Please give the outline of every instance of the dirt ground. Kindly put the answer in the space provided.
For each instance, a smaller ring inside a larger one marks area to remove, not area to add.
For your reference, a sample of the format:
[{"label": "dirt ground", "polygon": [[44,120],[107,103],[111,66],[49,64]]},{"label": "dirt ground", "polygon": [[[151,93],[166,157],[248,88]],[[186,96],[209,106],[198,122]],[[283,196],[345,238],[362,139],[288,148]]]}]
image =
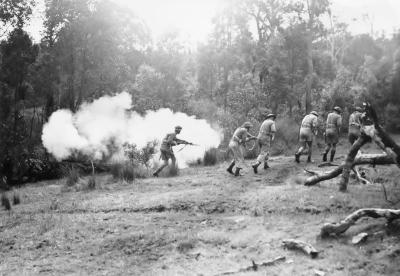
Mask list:
[{"label": "dirt ground", "polygon": [[[0,210],[0,275],[217,275],[238,270],[251,265],[252,261],[260,263],[272,260],[281,256],[286,258],[270,266],[261,268],[257,271],[234,273],[234,275],[400,275],[400,224],[386,225],[386,220],[364,218],[339,237],[321,240],[318,236],[322,225],[327,222],[339,221],[355,210],[365,207],[398,208],[400,204],[392,204],[385,200],[381,184],[385,185],[390,200],[400,199],[400,170],[394,166],[365,169],[373,184],[363,185],[352,179],[347,193],[338,193],[337,180],[324,182],[314,187],[305,187],[300,183],[306,175],[303,171],[305,167],[316,170],[321,157],[315,153],[316,162],[296,164],[292,156],[279,156],[271,158],[271,168],[256,175],[248,169],[244,176],[236,178],[226,173],[227,162],[211,167],[195,167],[181,170],[179,176],[170,178],[155,178],[125,182],[114,180],[108,175],[97,175],[97,189],[90,191],[64,191],[64,180],[43,182],[24,186],[17,190],[21,197],[21,204],[13,206],[12,212]],[[294,238],[313,244],[321,253],[315,260],[300,252],[284,249],[281,240]],[[364,231],[370,234],[366,242],[355,246],[351,242],[352,236]],[[344,153],[342,149],[335,163],[343,161]]]}]

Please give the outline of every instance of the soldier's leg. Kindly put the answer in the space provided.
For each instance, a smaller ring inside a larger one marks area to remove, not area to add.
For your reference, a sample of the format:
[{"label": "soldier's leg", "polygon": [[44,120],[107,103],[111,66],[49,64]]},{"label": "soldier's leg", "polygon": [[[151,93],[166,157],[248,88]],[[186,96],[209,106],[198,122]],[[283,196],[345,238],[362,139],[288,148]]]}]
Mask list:
[{"label": "soldier's leg", "polygon": [[236,163],[235,176],[240,176],[240,170],[244,168],[244,150],[243,146],[240,146],[240,144],[237,148],[237,152],[236,159],[237,157]]},{"label": "soldier's leg", "polygon": [[252,165],[254,173],[258,173],[258,166],[264,161],[266,153],[265,146],[264,144],[259,141],[258,142],[258,146],[260,150],[260,152],[256,160],[256,161],[257,162]]},{"label": "soldier's leg", "polygon": [[176,166],[176,158],[174,154],[172,154],[170,158],[171,158],[173,168],[174,167]]},{"label": "soldier's leg", "polygon": [[269,147],[268,150],[264,160],[264,168],[265,170],[269,168],[268,162],[269,158]]},{"label": "soldier's leg", "polygon": [[235,164],[235,160],[232,160],[228,168],[227,167],[227,172],[231,173],[229,174],[234,174],[234,172],[232,170]]},{"label": "soldier's leg", "polygon": [[308,151],[308,155],[307,162],[311,162],[312,150],[312,141],[307,141]]},{"label": "soldier's leg", "polygon": [[324,151],[323,158],[323,162],[326,162],[327,160],[327,156],[331,148],[331,144],[329,143],[327,143],[327,144]]},{"label": "soldier's leg", "polygon": [[334,143],[333,145],[332,143],[332,148],[330,156],[330,161],[332,162],[334,158],[336,150],[336,143]]},{"label": "soldier's leg", "polygon": [[300,161],[300,157],[301,155],[304,151],[306,147],[306,142],[304,141],[300,141],[300,146],[299,148],[295,154],[295,160],[298,164]]},{"label": "soldier's leg", "polygon": [[164,168],[168,166],[168,159],[164,160],[163,159],[163,163],[153,174],[153,176],[157,177],[160,175],[158,175]]}]

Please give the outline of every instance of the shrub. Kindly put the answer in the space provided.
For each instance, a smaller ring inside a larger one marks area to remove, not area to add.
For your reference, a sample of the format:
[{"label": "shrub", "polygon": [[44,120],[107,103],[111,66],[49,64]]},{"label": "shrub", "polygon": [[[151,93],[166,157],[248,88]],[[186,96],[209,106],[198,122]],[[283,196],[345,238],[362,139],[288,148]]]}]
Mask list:
[{"label": "shrub", "polygon": [[94,175],[90,176],[88,179],[87,188],[90,190],[94,190],[96,187],[96,180]]},{"label": "shrub", "polygon": [[11,210],[11,206],[10,201],[4,192],[3,194],[2,192],[1,199],[1,205],[7,210]]},{"label": "shrub", "polygon": [[131,181],[137,178],[145,178],[149,176],[148,171],[145,167],[136,163],[133,163],[129,161],[122,161],[120,162],[114,162],[110,167],[110,171],[112,175],[115,179],[119,179],[129,181]]},{"label": "shrub", "polygon": [[293,119],[289,118],[280,118],[276,120],[277,133],[276,133],[274,142],[272,144],[271,155],[275,155],[287,153],[293,151],[293,148],[298,146],[299,125]]},{"label": "shrub", "polygon": [[203,164],[206,166],[212,166],[216,164],[217,164],[218,160],[218,149],[214,148],[209,148],[204,154],[203,160]]},{"label": "shrub", "polygon": [[75,185],[79,180],[80,175],[79,170],[74,167],[70,167],[72,168],[67,169],[66,174],[66,185],[67,187],[71,187]]},{"label": "shrub", "polygon": [[18,193],[16,192],[14,192],[13,195],[13,204],[16,205],[20,204],[20,197]]}]

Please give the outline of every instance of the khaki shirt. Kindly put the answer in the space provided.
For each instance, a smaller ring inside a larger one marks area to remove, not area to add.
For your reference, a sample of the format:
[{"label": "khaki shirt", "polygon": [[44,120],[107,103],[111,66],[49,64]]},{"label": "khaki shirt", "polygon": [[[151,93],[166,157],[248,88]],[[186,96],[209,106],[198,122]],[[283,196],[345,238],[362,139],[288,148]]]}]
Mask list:
[{"label": "khaki shirt", "polygon": [[317,116],[316,116],[313,114],[308,114],[303,118],[301,126],[301,129],[310,129],[313,133],[316,129],[318,124],[318,121]]},{"label": "khaki shirt", "polygon": [[251,136],[247,129],[243,127],[240,127],[236,129],[232,137],[231,141],[234,141],[238,143],[243,143],[245,142],[247,137],[250,136]]},{"label": "khaki shirt", "polygon": [[268,119],[264,121],[261,126],[257,138],[261,140],[270,137],[276,132],[276,128],[274,120]]},{"label": "khaki shirt", "polygon": [[342,125],[342,119],[341,115],[338,114],[334,112],[330,112],[332,113],[329,113],[327,118],[326,125],[326,130],[331,130],[339,132]]},{"label": "khaki shirt", "polygon": [[176,136],[177,134],[174,132],[166,135],[164,139],[162,141],[161,146],[161,150],[168,150],[172,151],[172,146],[178,145],[179,144],[186,143],[186,141],[178,139]]},{"label": "khaki shirt", "polygon": [[352,113],[349,118],[349,129],[354,127],[359,128],[361,127],[361,119],[362,113],[356,111]]}]

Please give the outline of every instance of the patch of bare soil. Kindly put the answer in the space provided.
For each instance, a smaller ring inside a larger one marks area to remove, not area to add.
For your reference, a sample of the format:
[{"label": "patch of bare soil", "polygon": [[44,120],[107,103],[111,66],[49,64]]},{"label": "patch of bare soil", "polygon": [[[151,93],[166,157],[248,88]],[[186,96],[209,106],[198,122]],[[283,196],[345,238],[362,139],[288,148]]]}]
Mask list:
[{"label": "patch of bare soil", "polygon": [[[20,189],[21,204],[13,206],[12,211],[0,211],[0,275],[61,275],[65,274],[88,275],[222,275],[232,273],[236,275],[400,275],[400,221],[387,225],[383,219],[362,219],[341,236],[325,239],[318,237],[322,225],[327,222],[339,221],[355,210],[366,207],[385,208],[399,208],[385,201],[381,186],[383,182],[391,199],[397,198],[399,188],[396,181],[400,175],[399,170],[393,167],[366,169],[373,180],[373,185],[363,185],[351,180],[348,193],[340,193],[334,180],[325,182],[314,187],[303,187],[300,180],[306,176],[303,169],[324,170],[317,167],[318,162],[296,164],[293,157],[278,156],[271,159],[271,168],[256,175],[247,167],[244,176],[235,178],[225,172],[226,163],[211,167],[200,167],[184,169],[178,177],[138,180],[130,183],[117,182],[107,175],[98,176],[99,188],[93,191],[67,192],[62,189],[63,181],[52,181],[26,186]],[[313,259],[299,251],[286,250],[282,245],[283,239],[297,239],[311,244],[320,251],[319,256]],[[352,245],[352,237],[363,232],[369,233],[366,241],[356,245]],[[272,265],[254,266],[258,270],[238,272],[244,268],[279,258],[284,256]],[[338,162],[342,160],[339,153]]]}]

